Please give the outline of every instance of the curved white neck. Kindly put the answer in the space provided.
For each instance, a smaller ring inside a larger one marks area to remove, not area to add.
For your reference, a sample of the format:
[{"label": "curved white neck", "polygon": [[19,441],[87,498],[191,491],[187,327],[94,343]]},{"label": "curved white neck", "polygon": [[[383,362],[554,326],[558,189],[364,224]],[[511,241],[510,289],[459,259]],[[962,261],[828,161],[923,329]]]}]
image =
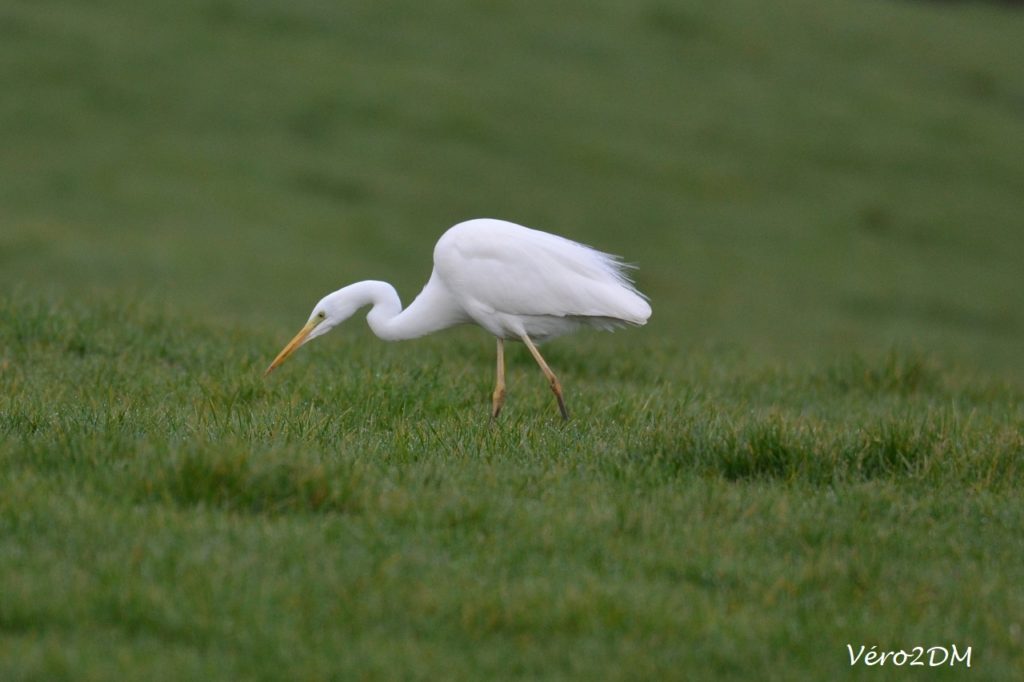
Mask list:
[{"label": "curved white neck", "polygon": [[369,326],[376,336],[384,340],[393,341],[416,338],[464,321],[464,316],[432,277],[423,290],[404,311],[399,295],[391,284],[381,281],[369,280],[355,283],[340,290],[333,295],[340,297],[355,310],[368,305],[372,306],[366,318]]},{"label": "curved white neck", "polygon": [[401,329],[397,327],[396,322],[402,315],[403,311],[402,303],[398,294],[394,287],[386,282],[369,280],[350,285],[349,290],[354,289],[365,297],[363,305],[368,304],[373,305],[366,317],[368,324],[376,336],[385,340],[401,340],[405,338],[413,338],[403,334]]}]

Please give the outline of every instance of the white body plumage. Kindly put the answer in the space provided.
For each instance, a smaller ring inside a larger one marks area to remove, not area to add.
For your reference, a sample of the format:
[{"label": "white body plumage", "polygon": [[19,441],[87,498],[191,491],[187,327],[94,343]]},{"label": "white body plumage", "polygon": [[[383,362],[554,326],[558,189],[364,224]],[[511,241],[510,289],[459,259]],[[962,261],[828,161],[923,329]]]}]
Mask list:
[{"label": "white body plumage", "polygon": [[574,331],[583,324],[606,329],[624,324],[643,325],[651,314],[650,306],[625,275],[621,262],[614,257],[561,237],[500,220],[480,219],[461,223],[449,229],[439,240],[434,251],[436,285],[443,287],[457,306],[474,322],[498,337],[517,340],[525,333],[537,341]]}]

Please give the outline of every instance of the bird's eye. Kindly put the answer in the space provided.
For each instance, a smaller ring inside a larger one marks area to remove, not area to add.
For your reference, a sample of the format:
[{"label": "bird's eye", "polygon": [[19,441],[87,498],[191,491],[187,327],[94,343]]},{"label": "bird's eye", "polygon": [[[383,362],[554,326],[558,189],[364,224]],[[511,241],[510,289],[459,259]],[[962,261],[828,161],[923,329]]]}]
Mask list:
[{"label": "bird's eye", "polygon": [[323,319],[325,319],[326,315],[324,311],[320,311],[317,315],[318,318],[322,320]]}]

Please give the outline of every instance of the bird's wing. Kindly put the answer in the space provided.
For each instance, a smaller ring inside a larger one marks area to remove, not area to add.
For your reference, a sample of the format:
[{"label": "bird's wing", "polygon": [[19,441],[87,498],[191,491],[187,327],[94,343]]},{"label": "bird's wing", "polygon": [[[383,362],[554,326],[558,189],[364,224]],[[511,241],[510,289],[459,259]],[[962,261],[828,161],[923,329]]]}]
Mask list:
[{"label": "bird's wing", "polygon": [[650,315],[650,308],[643,296],[634,288],[618,258],[564,238],[501,221],[488,221],[481,229],[450,230],[438,243],[435,253],[435,266],[451,290],[492,311],[515,315],[583,316],[612,318],[635,324],[643,324]]}]

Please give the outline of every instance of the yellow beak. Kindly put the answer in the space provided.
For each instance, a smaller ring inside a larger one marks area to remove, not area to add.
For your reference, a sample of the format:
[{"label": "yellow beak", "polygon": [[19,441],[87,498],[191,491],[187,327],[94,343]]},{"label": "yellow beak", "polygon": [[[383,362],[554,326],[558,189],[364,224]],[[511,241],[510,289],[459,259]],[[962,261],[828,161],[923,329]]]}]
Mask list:
[{"label": "yellow beak", "polygon": [[280,365],[296,350],[304,343],[309,335],[313,330],[321,321],[320,319],[313,319],[308,322],[299,332],[281,351],[266,370],[265,375],[266,376]]}]

